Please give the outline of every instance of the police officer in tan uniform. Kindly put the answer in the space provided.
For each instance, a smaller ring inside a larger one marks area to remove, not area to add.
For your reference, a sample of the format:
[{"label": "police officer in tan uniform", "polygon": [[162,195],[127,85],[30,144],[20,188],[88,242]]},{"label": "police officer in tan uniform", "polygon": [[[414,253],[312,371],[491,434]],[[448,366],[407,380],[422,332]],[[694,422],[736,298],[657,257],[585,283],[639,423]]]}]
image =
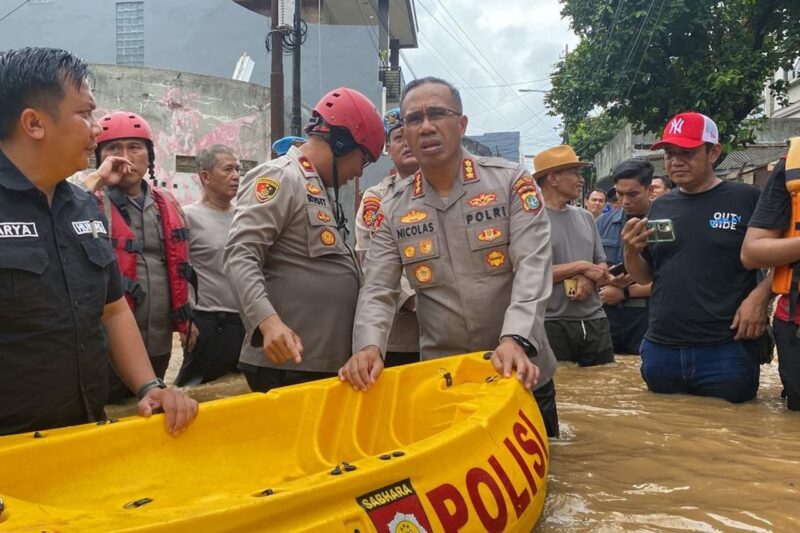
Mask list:
[{"label": "police officer in tan uniform", "polygon": [[494,349],[491,359],[498,372],[510,378],[514,367],[518,379],[533,390],[550,435],[559,435],[553,381],[556,363],[544,329],[544,312],[552,287],[549,223],[537,185],[521,165],[497,158],[476,158],[459,146],[467,125],[458,91],[447,82],[436,78],[423,78],[409,83],[401,102],[405,138],[421,166],[411,183],[397,190],[382,208],[385,214],[366,255],[366,283],[360,293],[353,337],[353,355],[338,375],[359,390],[366,390],[377,378],[383,368],[387,332],[392,322],[400,274],[404,270],[417,294],[417,310],[421,328],[421,355],[424,360],[476,350]]},{"label": "police officer in tan uniform", "polygon": [[383,124],[375,106],[362,94],[348,88],[339,88],[325,95],[315,107],[306,130],[310,139],[300,147],[291,147],[287,154],[257,167],[247,174],[239,189],[236,209],[224,255],[225,271],[237,301],[247,334],[239,364],[252,390],[264,392],[274,387],[332,376],[348,358],[360,277],[354,251],[345,243],[345,221],[338,199],[338,185],[361,174],[363,167],[379,158],[384,144]]},{"label": "police officer in tan uniform", "polygon": [[[384,120],[386,135],[387,152],[394,165],[391,173],[378,184],[369,188],[364,192],[355,223],[356,244],[355,249],[362,264],[373,233],[380,225],[378,216],[386,216],[380,209],[383,198],[391,196],[395,189],[412,179],[413,174],[418,170],[419,165],[404,138],[400,118],[400,108],[395,108],[386,113]],[[401,279],[399,305],[387,344],[385,366],[395,366],[419,361],[419,326],[416,314],[416,295],[404,275]]]}]

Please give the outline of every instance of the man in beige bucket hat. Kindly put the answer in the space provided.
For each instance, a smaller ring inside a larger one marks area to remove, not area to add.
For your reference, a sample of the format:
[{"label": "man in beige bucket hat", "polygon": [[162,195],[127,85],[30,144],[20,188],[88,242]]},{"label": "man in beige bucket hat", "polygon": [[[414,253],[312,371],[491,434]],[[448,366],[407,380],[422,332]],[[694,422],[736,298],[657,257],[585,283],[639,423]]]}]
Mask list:
[{"label": "man in beige bucket hat", "polygon": [[592,213],[568,204],[581,196],[583,185],[580,169],[592,164],[581,160],[569,145],[560,145],[543,151],[534,157],[535,172],[533,176],[540,186],[552,227],[551,240],[553,255],[553,291],[548,301],[545,319],[545,328],[552,348],[558,360],[575,362],[583,367],[614,362],[614,356],[609,324],[596,288],[608,281],[607,264],[601,241]]}]

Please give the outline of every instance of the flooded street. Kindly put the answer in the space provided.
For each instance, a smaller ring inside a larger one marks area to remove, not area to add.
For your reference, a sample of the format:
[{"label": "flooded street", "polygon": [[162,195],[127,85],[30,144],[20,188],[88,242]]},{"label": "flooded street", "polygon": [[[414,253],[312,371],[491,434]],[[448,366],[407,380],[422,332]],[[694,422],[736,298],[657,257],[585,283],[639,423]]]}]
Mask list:
[{"label": "flooded street", "polygon": [[[678,531],[723,532],[800,532],[800,413],[788,413],[780,400],[780,386],[776,362],[763,366],[758,401],[736,406],[720,400],[648,393],[640,377],[638,357],[621,356],[613,366],[585,368],[562,364],[556,376],[562,439],[551,441],[551,470],[546,507],[536,531],[543,533],[559,532]],[[217,382],[188,389],[191,395],[201,402],[250,391],[241,375],[229,375]],[[133,414],[132,405],[108,408],[109,417]],[[173,380],[182,357],[176,350],[167,378]]]}]

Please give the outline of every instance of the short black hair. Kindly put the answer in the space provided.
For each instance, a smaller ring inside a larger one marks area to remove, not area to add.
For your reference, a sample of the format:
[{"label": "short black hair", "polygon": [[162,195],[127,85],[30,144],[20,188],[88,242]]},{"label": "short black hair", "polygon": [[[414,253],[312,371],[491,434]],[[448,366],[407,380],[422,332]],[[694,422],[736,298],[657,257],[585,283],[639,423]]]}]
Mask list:
[{"label": "short black hair", "polygon": [[657,179],[662,181],[664,185],[668,190],[672,190],[675,188],[675,184],[668,177],[664,176],[655,176],[654,175],[653,180]]},{"label": "short black hair", "polygon": [[636,179],[639,183],[645,187],[649,187],[652,181],[654,170],[654,166],[649,160],[638,158],[621,161],[612,171],[612,178],[615,184],[621,179]]},{"label": "short black hair", "polygon": [[82,59],[62,49],[27,47],[0,53],[0,139],[5,139],[10,136],[23,110],[32,107],[44,109],[51,117],[58,118],[58,105],[64,97],[66,84],[73,86],[76,90],[80,90],[81,85],[88,77],[88,64]]},{"label": "short black hair", "polygon": [[443,79],[431,76],[415,79],[407,84],[403,91],[399,105],[401,109],[408,93],[415,88],[425,84],[433,83],[443,85],[448,88],[455,103],[457,108],[455,111],[463,114],[463,105],[460,93],[454,85]]},{"label": "short black hair", "polygon": [[586,193],[586,199],[590,198],[591,194],[595,192],[597,192],[601,193],[606,199],[607,195],[606,191],[600,188],[596,187],[588,191],[587,195]]}]

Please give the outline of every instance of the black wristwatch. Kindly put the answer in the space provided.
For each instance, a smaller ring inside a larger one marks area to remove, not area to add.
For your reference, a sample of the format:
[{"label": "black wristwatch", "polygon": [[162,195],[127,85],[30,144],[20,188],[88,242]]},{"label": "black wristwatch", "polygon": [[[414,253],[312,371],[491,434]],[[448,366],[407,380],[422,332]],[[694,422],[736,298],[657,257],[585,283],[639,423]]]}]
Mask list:
[{"label": "black wristwatch", "polygon": [[510,338],[518,344],[523,350],[528,357],[534,357],[538,355],[538,353],[534,345],[527,339],[519,335],[512,334],[503,336]]},{"label": "black wristwatch", "polygon": [[168,387],[161,378],[157,377],[142,385],[137,392],[137,396],[139,400],[143,399],[146,394],[150,391],[155,388],[165,389]]},{"label": "black wristwatch", "polygon": [[632,298],[631,297],[630,291],[628,287],[624,287],[623,289],[624,299],[626,301]]}]

